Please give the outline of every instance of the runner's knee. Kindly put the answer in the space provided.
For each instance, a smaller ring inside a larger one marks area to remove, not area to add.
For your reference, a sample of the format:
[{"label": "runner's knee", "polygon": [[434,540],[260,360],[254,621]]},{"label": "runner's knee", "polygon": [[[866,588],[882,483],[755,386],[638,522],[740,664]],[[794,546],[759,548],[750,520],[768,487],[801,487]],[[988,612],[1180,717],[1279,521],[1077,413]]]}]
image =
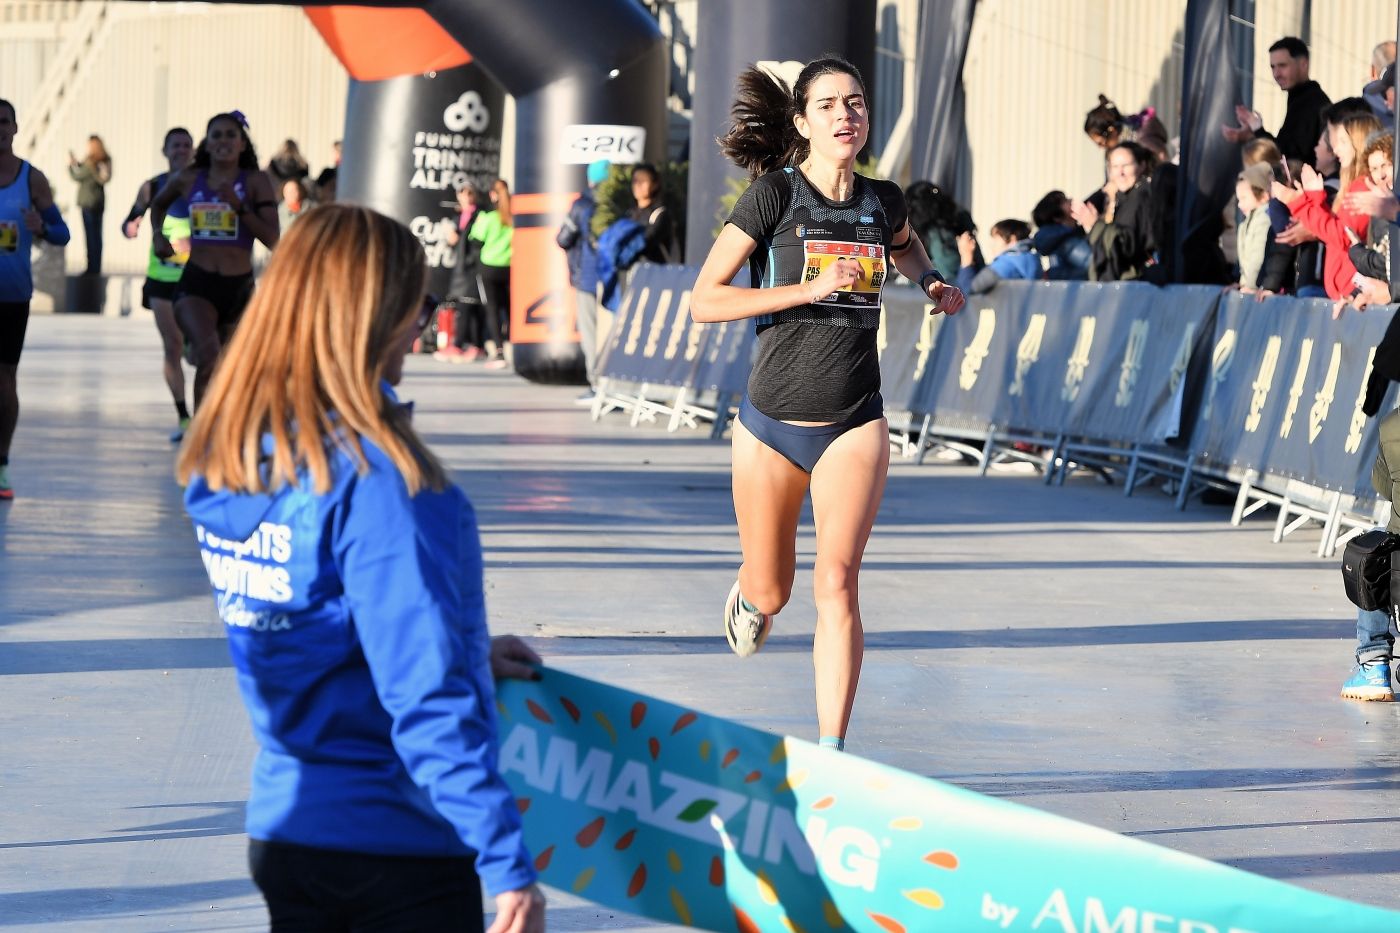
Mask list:
[{"label": "runner's knee", "polygon": [[817,602],[836,600],[849,602],[854,599],[857,589],[858,565],[845,561],[822,560],[818,558],[814,570],[814,596]]}]

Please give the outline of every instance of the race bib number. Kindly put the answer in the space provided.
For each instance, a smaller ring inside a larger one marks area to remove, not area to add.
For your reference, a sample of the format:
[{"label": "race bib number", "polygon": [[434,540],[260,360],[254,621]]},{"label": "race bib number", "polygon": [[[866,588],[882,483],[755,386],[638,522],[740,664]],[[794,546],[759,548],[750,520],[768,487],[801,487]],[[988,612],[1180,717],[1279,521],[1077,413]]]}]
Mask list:
[{"label": "race bib number", "polygon": [[236,239],[239,233],[239,224],[237,215],[229,205],[222,202],[199,202],[190,204],[190,218],[193,235],[205,239],[229,240]]},{"label": "race bib number", "polygon": [[805,254],[804,281],[811,281],[817,278],[825,268],[839,259],[856,259],[860,264],[864,276],[850,286],[844,287],[817,301],[817,305],[853,309],[874,309],[880,306],[881,293],[886,274],[885,247],[881,244],[854,243],[837,241],[812,240],[804,242]]},{"label": "race bib number", "polygon": [[19,246],[19,224],[14,221],[6,221],[0,220],[0,253],[15,253]]}]

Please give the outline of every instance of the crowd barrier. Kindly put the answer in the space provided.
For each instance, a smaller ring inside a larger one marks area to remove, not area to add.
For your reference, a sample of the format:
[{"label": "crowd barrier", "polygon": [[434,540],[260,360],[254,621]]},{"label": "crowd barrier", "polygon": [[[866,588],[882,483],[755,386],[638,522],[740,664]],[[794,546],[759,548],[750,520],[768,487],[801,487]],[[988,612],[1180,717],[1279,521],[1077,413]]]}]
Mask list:
[{"label": "crowd barrier", "polygon": [[[1274,540],[1313,521],[1324,528],[1318,554],[1331,554],[1346,529],[1371,525],[1377,505],[1368,477],[1378,446],[1378,420],[1360,412],[1374,351],[1395,309],[1388,307],[1333,318],[1328,300],[1276,297],[1265,300],[1205,286],[1159,287],[1138,283],[1003,282],[952,318],[930,315],[924,296],[908,287],[888,287],[879,335],[883,396],[893,424],[902,425],[904,455],[921,460],[933,446],[947,446],[976,458],[983,471],[998,458],[1033,459],[1055,483],[1080,466],[1122,475],[1127,495],[1154,478],[1170,484],[1180,507],[1204,487],[1228,488],[1237,495],[1234,522],[1269,504],[1280,508]],[[671,430],[709,420],[719,437],[744,391],[756,340],[749,320],[702,326],[689,319],[689,297],[697,269],[683,266],[643,266],[635,271],[600,356],[601,390],[593,408],[595,418],[613,409],[630,410],[634,423],[669,414]],[[1381,410],[1394,407],[1394,387]]]}]

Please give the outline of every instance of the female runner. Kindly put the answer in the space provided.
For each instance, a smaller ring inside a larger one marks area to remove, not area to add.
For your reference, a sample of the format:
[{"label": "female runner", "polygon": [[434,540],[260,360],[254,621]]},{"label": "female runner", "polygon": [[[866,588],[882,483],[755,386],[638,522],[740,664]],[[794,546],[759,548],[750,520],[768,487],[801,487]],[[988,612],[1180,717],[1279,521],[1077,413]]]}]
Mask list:
[{"label": "female runner", "polygon": [[182,197],[190,206],[190,254],[176,294],[175,311],[178,326],[191,345],[196,369],[193,399],[197,410],[223,347],[228,341],[253,291],[252,252],[254,237],[270,249],[276,246],[280,234],[274,190],[266,174],[259,170],[256,154],[241,113],[221,113],[209,120],[205,138],[195,154],[193,166],[174,176],[155,198],[151,207],[154,253],[162,260],[174,256],[174,247],[162,230],[167,211]]},{"label": "female runner", "polygon": [[[858,69],[838,58],[824,58],[805,65],[791,91],[754,66],[741,75],[731,131],[720,141],[723,152],[753,178],[713,246],[693,288],[691,310],[698,323],[755,319],[759,351],[733,434],[733,491],[743,562],[724,609],[725,636],[736,654],[747,657],[763,645],[775,616],[788,601],[794,579],[796,534],[802,502],[810,489],[817,535],[814,592],[818,617],[813,648],[820,744],[842,750],[863,658],[863,634],[858,599],[858,572],[889,470],[888,424],[884,418],[876,343],[881,292],[890,262],[930,297],[932,313],[956,314],[964,302],[961,292],[944,282],[908,225],[905,201],[896,183],[857,176],[852,167],[869,134],[868,103]],[[756,290],[729,284],[746,261]]]}]

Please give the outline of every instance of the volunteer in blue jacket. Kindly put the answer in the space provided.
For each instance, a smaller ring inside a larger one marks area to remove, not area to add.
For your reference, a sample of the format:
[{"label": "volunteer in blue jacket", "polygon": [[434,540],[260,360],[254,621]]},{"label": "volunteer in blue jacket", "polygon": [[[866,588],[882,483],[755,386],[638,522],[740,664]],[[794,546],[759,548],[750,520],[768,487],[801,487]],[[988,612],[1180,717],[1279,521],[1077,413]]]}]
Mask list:
[{"label": "volunteer in blue jacket", "polygon": [[33,289],[31,261],[31,248],[36,238],[61,247],[69,241],[70,233],[54,202],[50,186],[45,174],[14,154],[13,143],[17,128],[16,110],[8,101],[0,99],[0,500],[13,499],[13,493],[8,474],[8,454],[18,419],[17,370],[24,343]]},{"label": "volunteer in blue jacket", "polygon": [[272,930],[482,931],[481,882],[496,900],[495,933],[543,931],[544,904],[514,798],[497,770],[498,736],[492,675],[530,677],[539,658],[516,638],[490,640],[485,619],[480,541],[473,508],[411,426],[388,386],[399,382],[406,354],[436,302],[424,297],[426,269],[421,246],[407,227],[365,208],[332,204],[310,212],[289,230],[270,263],[190,428],[176,468],[231,649],[240,687],[259,745],[247,814],[252,873],[269,906]]},{"label": "volunteer in blue jacket", "polygon": [[976,238],[970,233],[960,234],[957,239],[960,261],[957,284],[964,294],[982,294],[992,290],[1001,279],[1024,280],[1039,280],[1043,275],[1039,256],[1034,252],[1029,225],[1015,218],[998,221],[990,230],[991,244],[996,255],[990,264],[983,266],[978,263]]}]

